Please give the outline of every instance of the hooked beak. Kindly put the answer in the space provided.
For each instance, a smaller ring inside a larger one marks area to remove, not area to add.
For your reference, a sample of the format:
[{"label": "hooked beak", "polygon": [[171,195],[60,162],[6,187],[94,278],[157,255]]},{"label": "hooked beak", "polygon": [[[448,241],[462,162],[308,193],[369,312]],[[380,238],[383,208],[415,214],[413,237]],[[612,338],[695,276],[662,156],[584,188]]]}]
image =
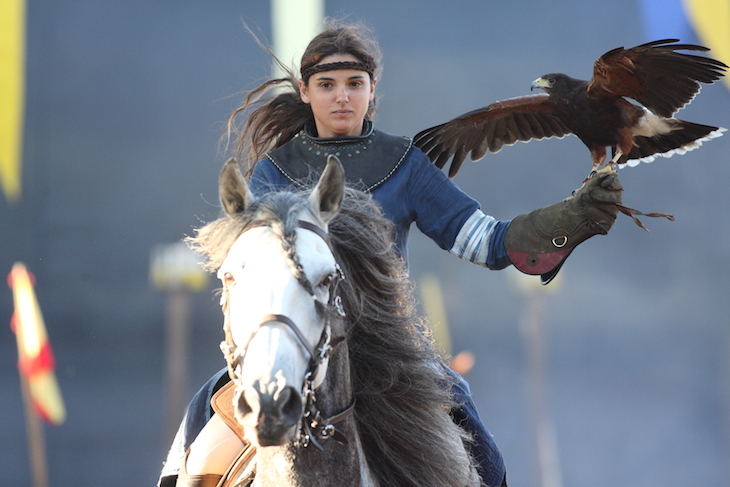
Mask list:
[{"label": "hooked beak", "polygon": [[549,86],[549,82],[545,79],[541,77],[533,81],[531,85],[531,91],[533,91],[536,89],[541,89],[545,90],[550,87]]}]

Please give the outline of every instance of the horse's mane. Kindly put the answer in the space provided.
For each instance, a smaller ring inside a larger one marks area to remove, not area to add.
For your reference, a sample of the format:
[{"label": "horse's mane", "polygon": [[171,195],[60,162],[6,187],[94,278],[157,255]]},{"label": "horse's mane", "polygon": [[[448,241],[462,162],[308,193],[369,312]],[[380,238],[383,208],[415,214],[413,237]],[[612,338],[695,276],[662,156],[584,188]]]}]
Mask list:
[{"label": "horse's mane", "polygon": [[[415,303],[413,283],[408,277],[405,265],[393,242],[394,227],[370,196],[347,188],[341,209],[328,225],[335,256],[346,276],[338,288],[347,317],[351,378],[356,401],[355,415],[365,455],[380,485],[417,486],[469,486],[473,471],[455,466],[469,464],[462,443],[472,440],[450,420],[449,411],[456,406],[450,393],[452,380],[433,348]],[[259,198],[251,210],[235,217],[223,217],[197,230],[195,237],[188,239],[190,245],[207,257],[206,267],[211,270],[217,269],[247,222],[254,218],[270,218],[281,226],[280,235],[295,235],[297,214],[306,207],[301,194],[273,193]]]}]

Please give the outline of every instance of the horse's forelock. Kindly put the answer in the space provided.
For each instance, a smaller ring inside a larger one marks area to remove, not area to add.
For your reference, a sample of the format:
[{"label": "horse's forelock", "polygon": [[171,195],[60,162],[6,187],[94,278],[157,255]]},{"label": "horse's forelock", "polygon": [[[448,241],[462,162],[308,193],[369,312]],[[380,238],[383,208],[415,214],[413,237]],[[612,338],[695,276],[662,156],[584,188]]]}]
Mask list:
[{"label": "horse's forelock", "polygon": [[283,238],[287,236],[291,239],[295,232],[299,214],[304,211],[309,211],[306,201],[299,195],[282,191],[281,193],[268,193],[257,199],[243,212],[232,216],[226,215],[195,230],[194,236],[185,238],[186,243],[193,249],[205,257],[204,267],[210,271],[216,271],[221,265],[226,256],[237,239],[249,223],[254,220],[259,220],[263,221],[274,230],[276,234]]}]

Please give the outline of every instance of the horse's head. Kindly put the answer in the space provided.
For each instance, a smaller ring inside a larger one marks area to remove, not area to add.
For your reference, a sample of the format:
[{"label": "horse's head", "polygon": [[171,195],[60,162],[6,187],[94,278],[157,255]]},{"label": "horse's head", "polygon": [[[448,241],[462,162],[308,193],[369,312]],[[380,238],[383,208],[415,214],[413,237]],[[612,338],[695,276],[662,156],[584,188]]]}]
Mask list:
[{"label": "horse's head", "polygon": [[329,245],[327,223],[338,211],[344,192],[344,171],[339,161],[333,157],[307,199],[287,193],[266,195],[257,201],[232,160],[225,165],[220,176],[220,200],[229,218],[245,218],[247,224],[233,244],[218,271],[223,287],[222,306],[225,317],[226,341],[222,344],[236,388],[234,403],[236,419],[243,425],[247,439],[260,446],[281,445],[294,439],[311,391],[323,381],[331,348],[332,335],[327,319],[332,308],[339,309],[334,287],[342,275]]}]

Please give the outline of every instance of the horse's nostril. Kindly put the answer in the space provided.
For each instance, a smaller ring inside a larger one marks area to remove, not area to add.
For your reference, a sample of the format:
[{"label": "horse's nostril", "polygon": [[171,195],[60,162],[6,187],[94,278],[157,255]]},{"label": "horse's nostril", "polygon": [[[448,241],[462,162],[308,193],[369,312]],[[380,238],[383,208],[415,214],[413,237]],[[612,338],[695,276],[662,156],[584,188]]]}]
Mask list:
[{"label": "horse's nostril", "polygon": [[253,413],[253,407],[256,406],[258,407],[259,401],[258,395],[254,394],[247,394],[248,390],[240,390],[236,392],[236,397],[234,398],[236,406],[236,410],[235,412],[237,417],[242,418],[249,414]]},{"label": "horse's nostril", "polygon": [[302,400],[294,387],[289,386],[282,390],[277,400],[277,406],[283,423],[296,423],[301,416],[303,411]]}]

